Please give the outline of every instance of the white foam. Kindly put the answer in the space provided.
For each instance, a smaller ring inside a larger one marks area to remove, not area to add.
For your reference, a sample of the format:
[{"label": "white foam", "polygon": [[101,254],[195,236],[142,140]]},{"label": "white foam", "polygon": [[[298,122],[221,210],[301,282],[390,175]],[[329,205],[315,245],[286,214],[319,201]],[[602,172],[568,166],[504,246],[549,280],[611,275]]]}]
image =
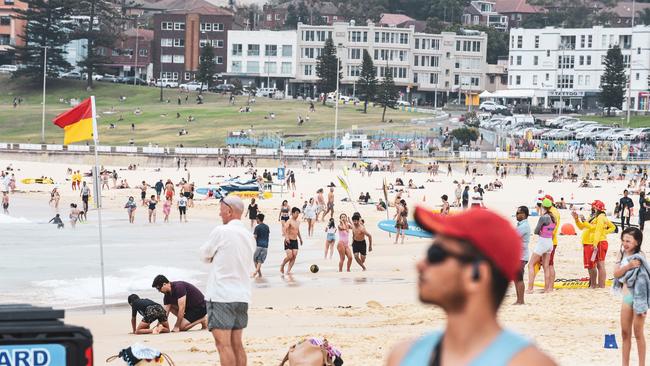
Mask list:
[{"label": "white foam", "polygon": [[22,217],[19,218],[10,216],[5,214],[0,214],[0,224],[28,224],[32,222],[28,220],[26,218]]}]

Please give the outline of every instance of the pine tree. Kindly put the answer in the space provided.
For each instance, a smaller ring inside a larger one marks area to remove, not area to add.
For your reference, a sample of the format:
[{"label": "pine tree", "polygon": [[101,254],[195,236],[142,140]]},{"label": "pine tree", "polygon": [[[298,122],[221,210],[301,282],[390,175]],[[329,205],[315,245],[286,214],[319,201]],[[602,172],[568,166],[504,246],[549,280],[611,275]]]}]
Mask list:
[{"label": "pine tree", "polygon": [[364,49],[363,54],[362,68],[360,74],[357,84],[359,89],[359,93],[361,94],[364,101],[364,113],[367,113],[367,108],[368,102],[375,99],[377,91],[377,86],[378,82],[376,76],[376,71],[371,57],[367,50]]},{"label": "pine tree", "polygon": [[385,67],[385,74],[379,89],[378,98],[379,104],[383,107],[382,118],[383,123],[385,119],[385,113],[387,108],[396,109],[396,103],[399,97],[399,91],[395,85],[394,81],[390,67]]},{"label": "pine tree", "polygon": [[[336,90],[337,78],[341,77],[337,56],[336,54],[337,50],[333,43],[333,39],[329,38],[326,41],[321,53],[317,60],[316,73],[319,79],[318,83],[320,92],[326,94]],[[323,98],[323,106],[327,98]]]},{"label": "pine tree", "polygon": [[627,78],[625,74],[625,68],[622,54],[618,45],[616,45],[608,50],[605,60],[605,70],[601,78],[601,91],[599,95],[599,100],[607,110],[607,115],[610,116],[611,107],[615,107],[621,109],[625,94],[626,88]]},{"label": "pine tree", "polygon": [[35,81],[42,80],[44,71],[43,66],[45,47],[47,47],[47,76],[56,78],[62,72],[67,71],[72,67],[65,58],[64,46],[69,42],[69,37],[73,29],[73,23],[71,17],[73,10],[73,2],[69,0],[33,0],[28,2],[28,8],[24,10],[17,9],[17,19],[26,20],[25,33],[20,37],[24,40],[25,46],[17,47],[18,60],[25,67],[16,72],[16,76],[26,76]]},{"label": "pine tree", "polygon": [[199,67],[196,76],[197,81],[201,82],[201,92],[203,88],[203,85],[207,85],[209,87],[212,80],[216,72],[216,68],[214,52],[213,47],[208,44],[201,50]]},{"label": "pine tree", "polygon": [[290,4],[287,8],[287,16],[284,24],[286,29],[295,29],[297,28],[297,24],[299,20],[296,8],[293,4]]},{"label": "pine tree", "polygon": [[88,75],[87,82],[87,88],[91,90],[93,82],[92,74],[103,64],[109,63],[109,59],[105,56],[99,54],[96,50],[100,47],[113,48],[116,40],[117,40],[125,23],[116,8],[110,1],[104,0],[77,0],[78,8],[75,15],[80,15],[84,17],[78,26],[77,30],[74,35],[74,39],[85,40],[87,54],[84,60],[79,63]]}]

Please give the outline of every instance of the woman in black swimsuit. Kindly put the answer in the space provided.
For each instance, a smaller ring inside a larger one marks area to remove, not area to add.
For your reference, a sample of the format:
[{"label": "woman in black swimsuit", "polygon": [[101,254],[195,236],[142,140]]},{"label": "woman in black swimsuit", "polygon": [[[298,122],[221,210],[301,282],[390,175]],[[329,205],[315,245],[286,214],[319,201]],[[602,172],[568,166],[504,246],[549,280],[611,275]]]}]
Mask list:
[{"label": "woman in black swimsuit", "polygon": [[279,216],[279,220],[283,225],[289,220],[290,214],[290,209],[287,200],[284,200],[281,207]]},{"label": "woman in black swimsuit", "polygon": [[248,216],[250,220],[251,228],[253,228],[256,222],[256,220],[258,212],[258,206],[256,202],[255,198],[252,198],[250,203],[247,209]]},{"label": "woman in black swimsuit", "polygon": [[[151,195],[149,202],[148,200],[149,223],[155,223],[156,217],[156,206],[157,202],[156,197],[155,195]],[[152,220],[153,217],[153,222]]]}]

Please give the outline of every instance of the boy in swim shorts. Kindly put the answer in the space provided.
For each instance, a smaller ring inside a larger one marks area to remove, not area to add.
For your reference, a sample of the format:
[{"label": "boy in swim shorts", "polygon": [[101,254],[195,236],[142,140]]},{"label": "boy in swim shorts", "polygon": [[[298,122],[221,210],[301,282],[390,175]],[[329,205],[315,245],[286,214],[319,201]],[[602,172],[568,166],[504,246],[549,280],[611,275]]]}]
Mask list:
[{"label": "boy in swim shorts", "polygon": [[301,236],[299,227],[300,225],[298,218],[301,212],[299,208],[293,207],[291,211],[291,218],[283,225],[284,247],[286,255],[281,265],[280,273],[284,274],[284,268],[288,263],[287,274],[289,274],[292,268],[295,263],[299,248],[298,244],[298,240],[300,240],[300,245],[304,244]]},{"label": "boy in swim shorts", "polygon": [[361,267],[365,271],[366,269],[365,262],[367,254],[366,247],[366,242],[365,238],[368,237],[368,251],[372,251],[372,237],[367,231],[365,227],[362,222],[360,215],[355,213],[352,217],[352,221],[353,225],[352,230],[352,236],[353,240],[352,245],[352,249],[355,260]]},{"label": "boy in swim shorts", "polygon": [[[137,294],[131,294],[127,300],[132,309],[131,323],[134,334],[152,334],[167,333],[170,331],[166,311],[160,304],[156,303],[149,299],[143,298],[142,300]],[[139,313],[143,318],[136,328],[136,317]],[[157,321],[158,325],[150,329],[150,325]]]}]

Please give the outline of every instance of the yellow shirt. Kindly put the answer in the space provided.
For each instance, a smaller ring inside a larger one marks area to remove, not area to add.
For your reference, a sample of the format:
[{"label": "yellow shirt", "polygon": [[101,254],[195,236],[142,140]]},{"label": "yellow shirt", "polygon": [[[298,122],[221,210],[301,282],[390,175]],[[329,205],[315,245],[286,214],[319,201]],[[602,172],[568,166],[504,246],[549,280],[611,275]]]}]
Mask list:
[{"label": "yellow shirt", "polygon": [[558,231],[560,227],[560,216],[559,212],[556,207],[551,207],[549,211],[550,213],[553,217],[555,222],[555,226],[552,237],[552,241],[554,246],[557,246],[558,242],[557,235],[558,237]]},{"label": "yellow shirt", "polygon": [[599,242],[608,240],[607,239],[606,235],[615,231],[615,225],[609,221],[605,214],[599,214],[596,218],[591,221],[582,221],[578,218],[575,219],[576,226],[583,231],[581,240],[583,245],[591,244],[592,245],[597,246]]}]

